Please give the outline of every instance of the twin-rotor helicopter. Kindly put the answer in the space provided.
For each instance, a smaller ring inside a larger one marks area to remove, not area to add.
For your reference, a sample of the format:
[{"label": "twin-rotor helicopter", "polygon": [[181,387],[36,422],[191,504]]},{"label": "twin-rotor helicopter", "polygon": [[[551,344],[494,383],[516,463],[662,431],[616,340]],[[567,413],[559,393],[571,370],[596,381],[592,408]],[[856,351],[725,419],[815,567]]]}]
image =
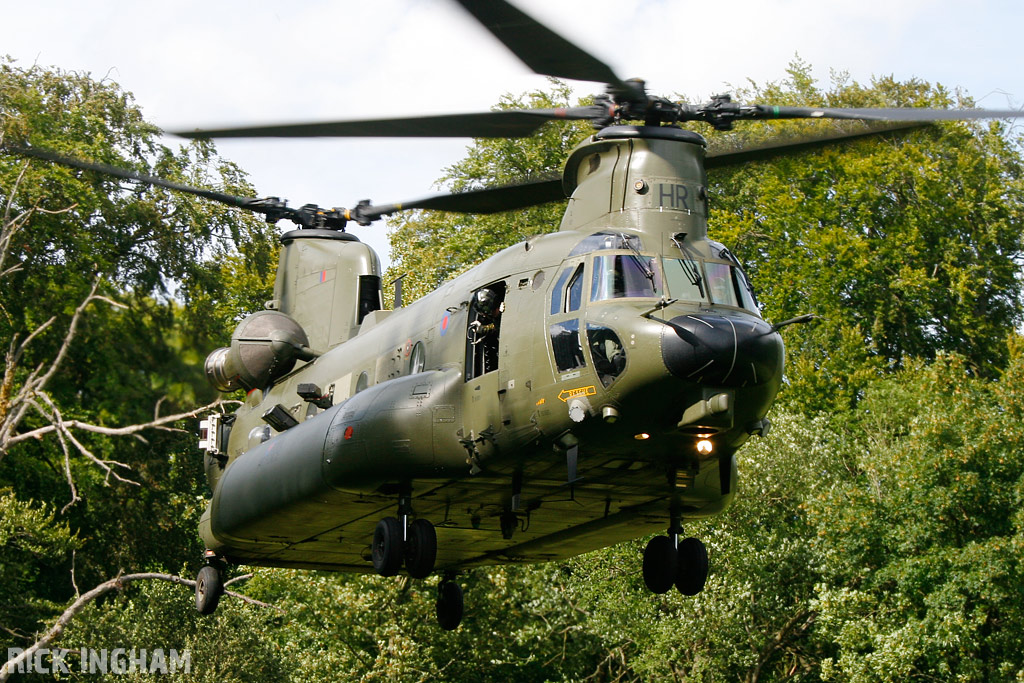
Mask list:
[{"label": "twin-rotor helicopter", "polygon": [[[737,104],[724,95],[698,106],[648,95],[642,81],[620,79],[608,66],[503,0],[458,2],[536,73],[607,84],[592,106],[180,132],[186,137],[403,136],[527,137],[549,120],[588,120],[597,130],[567,158],[561,177],[379,206],[363,201],[351,209],[291,208],[276,198],[254,199],[203,190],[21,144],[4,150],[186,192],[263,214],[268,221],[292,220],[298,228],[284,234],[273,300],[241,321],[227,346],[209,354],[205,373],[218,390],[247,392],[244,404],[233,415],[212,414],[201,426],[207,478],[214,494],[199,524],[207,552],[197,578],[196,607],[203,614],[216,610],[227,565],[237,564],[407,575],[419,579],[440,572],[436,610],[442,628],[457,629],[464,612],[458,572],[481,565],[554,561],[656,532],[638,562],[649,590],[693,595],[703,590],[710,566],[704,543],[683,533],[684,523],[722,513],[738,489],[736,451],[752,436],[768,435],[768,413],[781,383],[784,357],[780,328],[799,319],[771,324],[762,319],[752,285],[730,250],[707,237],[707,169],[790,153],[879,132],[877,127],[709,155],[704,138],[677,125],[694,120],[727,130],[737,121],[815,118],[887,121],[884,131],[940,120],[1014,117],[1017,111],[908,109],[836,109]],[[345,230],[406,208],[491,213],[568,199],[560,228],[508,248],[407,306],[383,309],[380,263],[372,249]]]}]

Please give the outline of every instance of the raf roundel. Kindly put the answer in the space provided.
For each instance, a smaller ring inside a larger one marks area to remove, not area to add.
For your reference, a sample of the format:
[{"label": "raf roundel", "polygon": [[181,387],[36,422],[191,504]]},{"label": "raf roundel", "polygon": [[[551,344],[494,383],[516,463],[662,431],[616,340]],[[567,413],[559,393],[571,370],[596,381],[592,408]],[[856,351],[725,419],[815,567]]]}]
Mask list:
[{"label": "raf roundel", "polygon": [[445,336],[449,327],[450,317],[450,313],[446,312],[440,324],[440,332],[441,336]]}]

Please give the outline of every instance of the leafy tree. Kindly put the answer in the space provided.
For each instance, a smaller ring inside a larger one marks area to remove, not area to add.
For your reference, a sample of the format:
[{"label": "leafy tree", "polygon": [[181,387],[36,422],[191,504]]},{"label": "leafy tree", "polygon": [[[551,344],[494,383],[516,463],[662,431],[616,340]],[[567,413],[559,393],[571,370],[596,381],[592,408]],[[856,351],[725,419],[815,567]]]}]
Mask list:
[{"label": "leafy tree", "polygon": [[[76,542],[76,576],[81,585],[90,586],[125,569],[148,567],[176,569],[200,552],[195,530],[202,503],[201,463],[194,450],[194,428],[183,432],[174,425],[215,394],[201,377],[204,353],[228,335],[234,313],[225,306],[267,299],[276,231],[253,217],[189,197],[22,157],[10,150],[26,144],[197,185],[214,184],[233,194],[254,195],[239,168],[218,158],[212,145],[200,142],[176,151],[158,144],[158,129],[145,122],[130,96],[113,83],[39,67],[24,68],[0,60],[0,346],[6,360],[0,382],[0,482],[14,486],[12,502],[3,510],[4,520],[32,500],[49,501]],[[18,574],[42,577],[30,587],[36,610],[21,611],[16,600],[0,603],[0,624],[26,631],[72,594],[70,536],[62,542],[53,540],[50,554],[10,554],[4,568]],[[228,289],[215,277],[220,274],[233,284]],[[63,580],[53,577],[56,566],[62,566]],[[246,260],[230,257],[237,249]]]},{"label": "leafy tree", "polygon": [[2,624],[8,638],[28,638],[40,614],[47,614],[58,606],[46,596],[53,595],[55,584],[60,585],[65,577],[65,563],[67,554],[79,545],[66,524],[56,520],[54,511],[46,505],[18,499],[10,489],[0,490],[0,599],[0,607],[13,618]]},{"label": "leafy tree", "polygon": [[[871,139],[711,174],[712,211],[708,227],[713,236],[729,244],[747,265],[769,319],[783,320],[808,312],[821,316],[817,324],[787,331],[789,398],[808,408],[829,408],[856,400],[864,383],[879,372],[899,367],[910,357],[931,358],[941,351],[960,353],[983,375],[992,377],[1006,361],[1004,338],[1021,320],[1021,281],[1017,274],[1024,243],[1024,193],[1020,141],[1002,125],[959,122],[932,126],[880,140]],[[794,62],[785,81],[741,90],[740,99],[794,105],[842,107],[891,106],[971,106],[970,100],[952,98],[945,89],[917,81],[902,83],[884,77],[865,87],[839,74],[827,92],[812,82],[807,64]],[[769,134],[807,134],[812,125],[803,121],[711,137],[711,143],[734,144]]]},{"label": "leafy tree", "polygon": [[959,680],[1007,680],[1024,675],[1024,595],[1021,563],[1024,478],[1024,433],[1020,420],[1024,403],[1020,380],[1024,368],[1019,337],[1010,346],[1011,364],[998,383],[969,378],[972,370],[962,357],[941,357],[935,364],[903,374],[903,381],[879,383],[870,388],[858,418],[864,444],[853,463],[854,474],[808,507],[828,547],[823,577],[814,602],[821,636],[835,643],[836,651],[822,663],[825,676],[839,680],[902,680],[930,675]]}]

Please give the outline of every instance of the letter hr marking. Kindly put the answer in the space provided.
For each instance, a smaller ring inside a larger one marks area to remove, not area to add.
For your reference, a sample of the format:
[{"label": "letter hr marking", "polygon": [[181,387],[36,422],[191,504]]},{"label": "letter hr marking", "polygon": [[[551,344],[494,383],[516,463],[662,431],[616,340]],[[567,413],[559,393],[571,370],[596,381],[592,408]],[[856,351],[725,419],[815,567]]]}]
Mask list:
[{"label": "letter hr marking", "polygon": [[691,210],[688,199],[689,195],[688,189],[685,185],[679,184],[671,184],[659,183],[659,205],[663,208],[669,208],[679,210]]}]

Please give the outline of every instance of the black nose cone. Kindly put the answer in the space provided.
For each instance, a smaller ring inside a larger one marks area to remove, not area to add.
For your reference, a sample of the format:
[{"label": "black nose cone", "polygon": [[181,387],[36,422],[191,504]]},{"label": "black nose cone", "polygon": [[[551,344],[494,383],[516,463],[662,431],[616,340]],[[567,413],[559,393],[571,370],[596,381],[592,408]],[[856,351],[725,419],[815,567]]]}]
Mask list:
[{"label": "black nose cone", "polygon": [[670,319],[664,329],[662,339],[663,360],[672,374],[680,378],[704,384],[726,387],[738,387],[762,385],[780,378],[783,362],[783,345],[780,335],[762,320],[751,317],[729,317],[714,315],[687,315]]}]

